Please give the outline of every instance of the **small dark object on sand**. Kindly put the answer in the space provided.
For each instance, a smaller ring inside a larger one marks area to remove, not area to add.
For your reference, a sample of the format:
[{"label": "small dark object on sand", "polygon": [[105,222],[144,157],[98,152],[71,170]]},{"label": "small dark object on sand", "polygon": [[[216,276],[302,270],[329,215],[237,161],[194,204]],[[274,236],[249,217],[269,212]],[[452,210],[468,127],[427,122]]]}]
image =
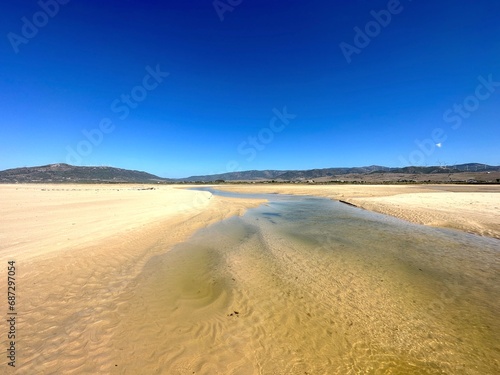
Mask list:
[{"label": "small dark object on sand", "polygon": [[349,202],[343,200],[339,200],[339,202],[355,207],[359,207],[358,206]]}]

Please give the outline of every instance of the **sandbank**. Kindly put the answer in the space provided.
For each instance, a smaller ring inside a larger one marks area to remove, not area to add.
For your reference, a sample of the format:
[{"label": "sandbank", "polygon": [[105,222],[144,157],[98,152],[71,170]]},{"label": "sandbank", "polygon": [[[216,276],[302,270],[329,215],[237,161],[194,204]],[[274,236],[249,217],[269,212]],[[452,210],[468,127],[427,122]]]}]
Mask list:
[{"label": "sandbank", "polygon": [[[107,354],[112,350],[108,345],[113,326],[120,320],[114,313],[117,307],[114,301],[140,272],[146,262],[156,255],[167,251],[176,244],[185,240],[197,230],[234,215],[242,215],[248,208],[262,204],[264,200],[237,199],[217,197],[210,193],[180,189],[170,186],[116,185],[21,185],[0,185],[0,262],[6,267],[8,261],[14,260],[16,265],[16,309],[22,322],[22,329],[17,338],[17,373],[25,374],[40,373],[107,373],[111,365]],[[0,275],[0,285],[7,285],[7,274],[3,271]],[[0,300],[7,301],[6,288],[0,290]],[[0,361],[2,368],[7,368],[7,359],[4,355]],[[0,344],[7,349],[6,335],[2,335]]]},{"label": "sandbank", "polygon": [[404,220],[419,224],[455,229],[479,235],[500,238],[500,185],[451,185],[446,184],[434,185],[299,185],[289,184],[285,185],[257,184],[250,185],[217,185],[218,189],[229,191],[247,193],[255,192],[306,195],[313,195],[348,202],[362,208],[380,213],[394,216]]},{"label": "sandbank", "polygon": [[[43,373],[122,373],[125,369],[117,369],[111,359],[120,351],[113,334],[124,317],[122,312],[137,308],[143,299],[137,283],[146,266],[155,256],[166,253],[175,245],[186,240],[197,230],[234,215],[241,215],[249,208],[262,204],[265,200],[225,198],[206,192],[186,190],[187,186],[149,185],[113,185],[20,184],[16,185],[0,185],[0,260],[5,266],[9,260],[16,260],[16,306],[22,326],[18,340],[18,374]],[[251,185],[217,185],[216,189],[249,193],[274,193],[312,195],[345,201],[364,208],[422,224],[452,228],[500,239],[499,186],[415,185],[396,186],[376,185],[285,185],[255,184]],[[1,272],[0,283],[7,285],[6,272]],[[0,299],[6,300],[6,287],[0,290]],[[134,290],[135,299],[131,300],[126,291]],[[0,342],[5,349],[7,344],[5,334]],[[4,355],[0,363],[5,369],[7,360]]]}]

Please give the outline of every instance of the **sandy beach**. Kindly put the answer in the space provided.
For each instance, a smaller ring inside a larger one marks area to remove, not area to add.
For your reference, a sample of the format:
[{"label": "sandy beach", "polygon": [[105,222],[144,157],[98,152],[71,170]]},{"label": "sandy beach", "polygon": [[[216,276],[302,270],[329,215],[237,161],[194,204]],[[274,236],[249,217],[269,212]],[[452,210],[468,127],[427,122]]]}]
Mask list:
[{"label": "sandy beach", "polygon": [[[111,333],[104,325],[117,323],[117,317],[107,320],[113,312],[112,302],[137,275],[148,260],[187,238],[197,230],[234,215],[242,215],[247,208],[259,205],[262,201],[215,197],[207,192],[190,191],[167,186],[117,185],[1,185],[0,246],[0,259],[2,264],[15,259],[17,268],[16,282],[17,308],[23,319],[22,330],[30,335],[18,339],[19,374],[47,373],[97,373],[106,373],[107,336]],[[0,285],[7,285],[7,274],[1,272]],[[6,289],[2,288],[0,295],[2,302],[7,300]],[[7,347],[7,337],[2,335],[1,347]],[[0,366],[6,368],[7,358],[3,355]],[[89,341],[99,341],[97,346],[88,345]]]},{"label": "sandy beach", "polygon": [[311,195],[346,201],[362,208],[380,213],[397,217],[414,223],[439,227],[456,229],[467,232],[500,239],[500,185],[352,185],[276,185],[262,184],[255,186],[243,185],[217,186],[222,190],[246,193],[254,192],[305,195]]},{"label": "sandy beach", "polygon": [[[119,348],[111,344],[117,326],[125,333],[123,311],[129,311],[130,298],[138,305],[147,300],[133,288],[139,283],[149,285],[147,280],[137,279],[146,266],[151,269],[151,260],[184,241],[199,229],[235,215],[242,215],[247,209],[262,204],[265,200],[226,198],[215,196],[208,192],[193,191],[173,186],[113,185],[0,185],[0,259],[3,264],[15,259],[17,268],[16,308],[22,320],[22,336],[18,339],[17,374],[40,374],[128,373],[109,360]],[[217,186],[224,190],[239,192],[313,195],[343,200],[364,208],[421,224],[451,228],[500,239],[499,186],[296,186],[256,185],[252,186]],[[1,272],[0,282],[6,286],[6,272]],[[1,288],[0,299],[6,300],[6,289]],[[7,347],[6,335],[1,336],[1,346]],[[0,365],[6,368],[7,359],[3,356]],[[135,291],[124,295],[124,290]],[[132,344],[140,347],[140,341]]]}]

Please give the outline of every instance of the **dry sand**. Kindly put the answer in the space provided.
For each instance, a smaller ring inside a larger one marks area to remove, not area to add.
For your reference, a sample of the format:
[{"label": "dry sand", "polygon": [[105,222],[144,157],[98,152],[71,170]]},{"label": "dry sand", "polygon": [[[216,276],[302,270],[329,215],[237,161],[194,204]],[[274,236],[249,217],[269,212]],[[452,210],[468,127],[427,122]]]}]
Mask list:
[{"label": "dry sand", "polygon": [[281,185],[257,184],[255,185],[234,185],[216,186],[222,190],[246,193],[256,192],[307,195],[314,195],[348,202],[360,207],[380,213],[394,216],[404,220],[420,224],[461,230],[467,232],[500,239],[500,185]]},{"label": "dry sand", "polygon": [[[247,208],[259,205],[262,201],[214,197],[211,193],[183,190],[168,186],[155,186],[153,190],[143,190],[148,187],[129,185],[0,185],[0,263],[5,271],[9,260],[16,260],[16,284],[18,321],[17,354],[17,374],[59,374],[106,373],[110,370],[108,340],[119,317],[114,315],[114,300],[137,275],[148,260],[186,239],[198,229],[231,216],[243,214]],[[6,301],[7,274],[2,270],[0,277],[0,301]],[[7,334],[1,334],[0,347],[7,348]],[[0,361],[0,368],[9,370],[5,354]],[[2,332],[8,329],[4,322]]]},{"label": "dry sand", "polygon": [[[127,302],[123,291],[133,289],[134,280],[154,256],[166,252],[176,244],[185,240],[198,229],[233,215],[241,215],[248,208],[262,204],[262,200],[236,199],[217,197],[207,192],[188,191],[171,186],[155,186],[123,185],[0,185],[0,261],[4,270],[8,260],[15,260],[17,268],[16,284],[18,320],[17,365],[16,374],[56,374],[109,373],[119,372],[110,361],[113,352],[121,349],[112,347],[113,331],[123,318],[119,313]],[[424,224],[449,227],[500,238],[499,188],[494,186],[463,187],[458,186],[286,186],[257,185],[253,186],[217,186],[225,190],[257,193],[264,192],[315,195],[344,200],[365,208]],[[2,334],[0,338],[0,346],[7,349],[7,336]],[[6,285],[6,271],[0,272],[0,285]],[[0,368],[9,370],[6,357],[2,356]],[[6,301],[6,287],[1,287],[0,300]]]},{"label": "dry sand", "polygon": [[[245,205],[220,205],[223,200],[214,198],[209,192],[197,192],[163,186],[119,185],[0,185],[0,205],[1,209],[0,224],[2,229],[0,233],[0,250],[8,250],[8,254],[19,260],[30,259],[69,249],[74,252],[75,248],[96,245],[106,239],[115,238],[121,240],[131,236],[131,232],[144,228],[151,229],[150,226],[162,220],[169,220],[169,224],[186,221],[202,212],[211,212],[205,219],[207,224],[220,220],[228,215],[242,213]],[[186,232],[192,233],[196,227]]]}]

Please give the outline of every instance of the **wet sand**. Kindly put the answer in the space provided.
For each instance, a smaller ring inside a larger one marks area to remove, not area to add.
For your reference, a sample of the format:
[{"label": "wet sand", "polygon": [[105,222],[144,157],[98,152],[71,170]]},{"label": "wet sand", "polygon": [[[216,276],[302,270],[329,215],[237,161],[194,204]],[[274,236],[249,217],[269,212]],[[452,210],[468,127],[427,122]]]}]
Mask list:
[{"label": "wet sand", "polygon": [[[0,185],[0,263],[6,267],[8,260],[15,260],[17,268],[16,280],[18,327],[22,327],[17,338],[17,374],[84,374],[109,373],[111,367],[109,354],[116,349],[109,347],[109,338],[121,317],[116,314],[116,299],[155,254],[165,252],[176,244],[185,240],[197,230],[234,215],[241,215],[250,207],[255,207],[263,201],[215,197],[206,192],[190,191],[163,186],[148,190],[152,186],[126,185]],[[7,272],[0,272],[0,285],[7,285]],[[0,368],[9,370],[6,356],[1,356]],[[1,335],[0,342],[1,348],[7,348],[7,335]],[[0,300],[7,301],[6,288],[0,288]]]},{"label": "wet sand", "polygon": [[[324,373],[340,359],[346,374],[370,373],[368,368],[356,367],[357,360],[348,356],[364,352],[376,362],[378,356],[387,360],[388,351],[405,348],[404,355],[394,354],[394,363],[379,361],[390,368],[403,369],[407,373],[439,373],[441,367],[433,364],[448,360],[441,352],[444,340],[461,341],[450,321],[441,329],[439,318],[430,325],[427,320],[429,306],[435,306],[433,316],[450,315],[442,304],[461,311],[463,295],[467,300],[495,296],[489,288],[498,284],[498,258],[491,251],[485,255],[479,251],[456,257],[451,264],[457,271],[466,264],[467,275],[453,274],[445,282],[440,279],[451,270],[439,270],[440,258],[424,251],[422,259],[403,264],[388,274],[387,267],[375,268],[378,261],[394,268],[393,260],[401,257],[397,251],[385,258],[368,260],[348,243],[337,260],[322,258],[323,249],[300,237],[281,236],[274,232],[251,233],[232,224],[217,233],[209,231],[193,242],[186,242],[197,230],[260,205],[264,200],[223,198],[206,192],[189,191],[167,186],[158,186],[116,185],[0,185],[1,208],[0,257],[2,264],[13,258],[18,266],[18,309],[22,323],[18,345],[18,374],[152,373],[167,374],[253,374],[284,373],[291,368],[303,373],[314,367]],[[402,199],[407,192],[417,208],[425,212],[427,201],[418,195],[463,194],[458,200],[471,199],[469,193],[416,187],[303,187],[289,187],[282,193],[311,194],[345,200],[357,204],[375,202],[381,207],[389,207],[392,199]],[[488,342],[498,332],[489,319],[467,315],[464,321],[478,327],[477,337],[465,337],[472,342]],[[497,222],[476,212],[472,218],[496,235]],[[377,348],[363,342],[361,333],[395,343]],[[277,192],[282,187],[268,186],[229,187],[252,192]],[[474,199],[483,204],[498,202],[494,191],[482,191]],[[422,332],[422,349],[404,343],[418,329]],[[463,278],[480,280],[485,286],[464,287]],[[401,314],[405,317],[401,325],[386,325]],[[487,352],[488,369],[499,367]],[[497,311],[498,305],[480,307],[488,312]],[[1,272],[0,283],[6,285],[6,274]],[[422,287],[411,288],[416,280],[422,282]],[[1,358],[0,367],[6,368],[6,358]],[[0,299],[6,300],[5,290],[0,290]],[[2,335],[0,344],[6,347],[6,337]],[[314,252],[314,257],[303,252],[304,248]],[[345,340],[331,339],[344,334]],[[385,204],[373,200],[387,198]],[[301,227],[289,233],[301,233]],[[484,354],[470,353],[473,358]]]},{"label": "wet sand", "polygon": [[216,186],[221,190],[245,193],[259,192],[304,195],[311,195],[349,202],[358,206],[372,211],[397,217],[414,223],[439,227],[455,229],[467,232],[496,238],[500,238],[500,185],[343,185],[282,185],[256,184],[254,185],[232,185]]},{"label": "wet sand", "polygon": [[[187,241],[148,263],[127,293],[121,320],[112,339],[115,345],[123,350],[115,353],[116,366],[134,372],[181,374],[440,374],[446,373],[495,374],[500,368],[497,336],[500,332],[498,318],[500,290],[499,281],[500,267],[497,240],[408,224],[396,219],[345,206],[337,202],[310,200],[290,203],[272,201],[237,218],[218,223],[197,233]],[[128,327],[136,327],[138,342],[131,341],[127,333]]]}]

